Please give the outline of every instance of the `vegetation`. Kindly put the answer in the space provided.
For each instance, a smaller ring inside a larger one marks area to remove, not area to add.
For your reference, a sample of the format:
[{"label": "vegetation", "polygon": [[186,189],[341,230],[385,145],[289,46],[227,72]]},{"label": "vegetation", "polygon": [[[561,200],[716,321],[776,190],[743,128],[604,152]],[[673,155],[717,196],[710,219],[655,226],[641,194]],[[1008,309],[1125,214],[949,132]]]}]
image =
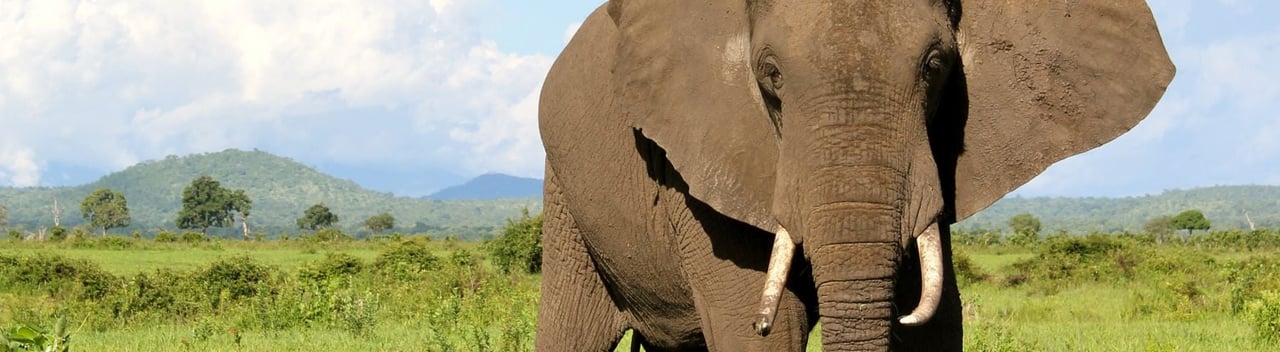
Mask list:
[{"label": "vegetation", "polygon": [[1185,190],[1172,190],[1156,195],[1116,198],[1086,197],[1077,198],[1057,197],[1040,197],[1030,198],[1013,196],[1002,199],[988,208],[957,224],[959,228],[968,231],[984,229],[1007,229],[1007,221],[1016,214],[1025,213],[1036,214],[1043,223],[1043,231],[1051,233],[1063,230],[1078,234],[1094,232],[1114,233],[1121,232],[1140,232],[1147,221],[1158,216],[1173,214],[1189,209],[1200,209],[1208,219],[1212,219],[1214,228],[1231,229],[1280,228],[1280,186],[1218,186]]},{"label": "vegetation", "polygon": [[6,207],[2,205],[0,205],[0,228],[3,228],[8,226],[8,212]]},{"label": "vegetation", "polygon": [[23,352],[27,351],[38,352],[66,352],[70,350],[70,335],[67,331],[67,323],[65,314],[61,314],[51,331],[45,332],[36,327],[19,324],[10,329],[0,332],[0,352]]},{"label": "vegetation", "polygon": [[1039,219],[1029,213],[1024,213],[1013,216],[1009,221],[1009,227],[1016,233],[1027,233],[1038,234],[1041,229],[1041,223]]},{"label": "vegetation", "polygon": [[202,233],[207,233],[209,227],[228,227],[234,222],[236,213],[247,215],[248,208],[251,203],[244,191],[240,190],[233,191],[223,187],[221,183],[206,175],[194,179],[189,186],[183,190],[182,198],[182,208],[179,212],[175,222],[180,229],[200,229]]},{"label": "vegetation", "polygon": [[82,217],[93,226],[102,229],[102,235],[106,237],[108,229],[128,226],[131,220],[126,198],[122,193],[106,188],[100,188],[92,193],[83,200],[80,206]]},{"label": "vegetation", "polygon": [[315,231],[316,230],[329,227],[337,223],[339,220],[338,216],[332,213],[329,208],[322,203],[319,203],[312,206],[305,211],[303,216],[296,220],[297,228]]},{"label": "vegetation", "polygon": [[1184,211],[1171,219],[1171,225],[1175,228],[1181,230],[1187,230],[1189,234],[1193,234],[1195,230],[1208,230],[1211,226],[1210,222],[1205,217],[1201,211],[1193,209]]},{"label": "vegetation", "polygon": [[[334,178],[298,162],[259,151],[226,150],[221,152],[167,157],[161,160],[146,161],[82,186],[68,187],[0,188],[0,199],[8,207],[9,223],[25,234],[34,233],[43,227],[51,227],[52,217],[50,209],[54,200],[82,199],[98,188],[110,188],[128,195],[132,223],[122,229],[129,232],[137,230],[149,235],[165,228],[175,229],[174,221],[182,207],[182,193],[196,175],[208,175],[229,189],[240,189],[253,198],[253,214],[248,223],[251,232],[277,234],[296,230],[296,217],[311,205],[323,202],[335,213],[351,219],[364,219],[383,212],[393,215],[400,227],[393,229],[405,233],[424,233],[439,237],[454,234],[466,241],[487,239],[503,226],[505,219],[518,215],[521,208],[528,207],[535,212],[541,209],[542,201],[537,198],[478,200],[436,200],[401,197],[367,190],[350,181]],[[369,234],[358,221],[340,223],[341,229],[360,238]],[[83,223],[77,209],[66,209],[61,226],[74,227]],[[208,235],[242,237],[241,229],[211,227]]]},{"label": "vegetation", "polygon": [[1154,235],[1159,243],[1163,243],[1165,239],[1172,235],[1175,229],[1173,223],[1173,217],[1167,215],[1163,215],[1152,218],[1144,225],[1143,230],[1147,233]]},{"label": "vegetation", "polygon": [[390,214],[385,212],[380,214],[372,216],[365,220],[364,224],[365,228],[375,234],[379,234],[386,230],[394,228],[395,218]]},{"label": "vegetation", "polygon": [[521,212],[520,219],[510,220],[499,237],[485,245],[493,260],[495,266],[505,273],[513,272],[540,273],[542,262],[542,214],[535,216],[530,216],[527,209]]}]

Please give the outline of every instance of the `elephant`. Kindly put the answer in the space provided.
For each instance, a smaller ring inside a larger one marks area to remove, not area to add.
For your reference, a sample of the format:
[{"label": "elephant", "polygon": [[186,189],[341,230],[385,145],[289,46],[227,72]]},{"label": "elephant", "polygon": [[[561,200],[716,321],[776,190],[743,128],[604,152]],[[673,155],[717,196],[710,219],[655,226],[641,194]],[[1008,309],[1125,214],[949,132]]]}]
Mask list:
[{"label": "elephant", "polygon": [[986,207],[1062,159],[1105,144],[1132,128],[1154,108],[1175,73],[1149,8],[1142,0],[888,0],[610,0],[592,12],[551,67],[540,94],[539,123],[545,153],[543,273],[535,348],[542,351],[597,351],[614,349],[628,329],[633,332],[633,350],[802,351],[810,331],[820,325],[823,350],[960,350],[963,337],[960,295],[951,266],[950,225]]}]

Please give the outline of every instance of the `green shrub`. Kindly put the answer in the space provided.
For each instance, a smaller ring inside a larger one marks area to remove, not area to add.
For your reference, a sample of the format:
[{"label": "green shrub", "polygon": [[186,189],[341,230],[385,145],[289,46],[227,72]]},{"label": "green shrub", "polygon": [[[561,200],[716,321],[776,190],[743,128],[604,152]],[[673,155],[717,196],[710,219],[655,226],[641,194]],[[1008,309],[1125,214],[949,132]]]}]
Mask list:
[{"label": "green shrub", "polygon": [[271,276],[272,268],[256,262],[247,256],[237,256],[215,261],[203,269],[198,271],[194,275],[194,280],[202,286],[210,296],[220,298],[224,295],[231,300],[252,296],[258,293],[262,283],[266,282]]},{"label": "green shrub", "polygon": [[9,229],[7,232],[10,239],[15,241],[20,240],[22,239],[22,235],[20,231],[16,229]]},{"label": "green shrub", "polygon": [[185,318],[197,314],[197,303],[203,293],[198,285],[193,284],[189,274],[165,269],[161,269],[148,273],[139,273],[124,279],[121,288],[112,296],[113,300],[112,304],[113,318],[129,318],[134,316],[152,314],[168,318]]},{"label": "green shrub", "polygon": [[494,264],[504,273],[515,271],[534,273],[540,272],[542,263],[542,227],[543,219],[541,214],[531,218],[526,207],[519,219],[515,220],[508,219],[506,227],[502,231],[498,238],[485,244]]},{"label": "green shrub", "polygon": [[423,272],[440,269],[439,259],[432,254],[426,247],[415,241],[405,241],[378,255],[373,264],[373,269],[381,273],[401,278],[411,278]]},{"label": "green shrub", "polygon": [[35,290],[44,291],[54,295],[74,293],[77,298],[97,300],[106,295],[118,279],[106,272],[94,263],[84,260],[76,260],[57,255],[38,254],[34,256],[24,257],[14,257],[0,256],[0,282],[8,286],[24,287]]},{"label": "green shrub", "polygon": [[154,240],[157,242],[169,243],[176,242],[180,239],[175,233],[166,230],[162,230],[156,234]]},{"label": "green shrub", "polygon": [[65,313],[62,313],[51,331],[42,331],[38,328],[22,324],[0,331],[0,351],[9,352],[31,351],[36,352],[69,352],[70,334],[67,330],[67,322]]},{"label": "green shrub", "polygon": [[335,228],[323,228],[318,230],[312,235],[307,237],[308,240],[316,242],[324,242],[347,241],[353,240],[353,237]]},{"label": "green shrub", "polygon": [[344,253],[327,253],[324,259],[309,264],[298,270],[298,276],[301,280],[316,283],[321,283],[331,279],[331,278],[346,277],[358,274],[363,271],[364,264],[360,259]]},{"label": "green shrub", "polygon": [[1268,291],[1280,291],[1280,258],[1264,258],[1255,257],[1230,265],[1226,269],[1226,280],[1230,288],[1229,305],[1232,314],[1238,314],[1242,312],[1248,302],[1261,299],[1261,292]]},{"label": "green shrub", "polygon": [[1280,290],[1260,292],[1259,298],[1251,301],[1246,305],[1246,311],[1255,332],[1255,336],[1259,343],[1271,346],[1275,346],[1280,343]]},{"label": "green shrub", "polygon": [[68,233],[65,227],[59,226],[54,226],[49,230],[47,239],[50,241],[61,241],[66,240]]},{"label": "green shrub", "polygon": [[209,240],[208,236],[202,233],[190,232],[184,232],[181,236],[181,241],[188,243],[198,243],[205,242]]},{"label": "green shrub", "polygon": [[952,260],[953,268],[959,284],[963,286],[974,283],[985,281],[989,279],[989,275],[976,265],[972,261],[965,252],[954,247]]},{"label": "green shrub", "polygon": [[129,249],[134,247],[134,242],[124,238],[112,236],[107,236],[97,240],[94,246],[98,248],[103,248],[119,250]]}]

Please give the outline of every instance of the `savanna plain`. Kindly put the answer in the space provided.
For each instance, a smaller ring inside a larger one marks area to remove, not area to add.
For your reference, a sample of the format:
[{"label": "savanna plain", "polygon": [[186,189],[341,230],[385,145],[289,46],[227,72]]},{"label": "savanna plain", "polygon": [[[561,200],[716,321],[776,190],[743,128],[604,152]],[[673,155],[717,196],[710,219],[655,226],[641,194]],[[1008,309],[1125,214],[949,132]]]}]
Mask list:
[{"label": "savanna plain", "polygon": [[[28,351],[14,340],[39,340],[46,347],[55,343],[84,351],[336,351],[359,350],[410,351],[530,351],[536,328],[540,257],[539,218],[512,220],[497,238],[484,243],[394,235],[355,239],[345,236],[298,236],[290,240],[243,241],[190,235],[159,241],[147,237],[80,235],[57,241],[0,240],[0,325],[8,342],[0,351]],[[1280,344],[1280,230],[1210,231],[1159,238],[1141,233],[1043,236],[982,231],[953,233],[955,265],[964,303],[966,349],[977,351],[1275,351]],[[808,350],[822,350],[815,330]]]}]

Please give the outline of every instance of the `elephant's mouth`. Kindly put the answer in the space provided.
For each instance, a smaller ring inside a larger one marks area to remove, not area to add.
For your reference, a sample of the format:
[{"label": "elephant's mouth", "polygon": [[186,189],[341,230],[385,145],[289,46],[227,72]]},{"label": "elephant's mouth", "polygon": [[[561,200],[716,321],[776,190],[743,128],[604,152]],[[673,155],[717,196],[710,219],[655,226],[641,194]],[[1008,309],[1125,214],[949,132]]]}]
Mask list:
[{"label": "elephant's mouth", "polygon": [[[927,323],[935,312],[940,301],[943,281],[942,277],[943,267],[939,227],[935,222],[927,228],[915,241],[919,254],[922,281],[921,297],[917,306],[910,314],[899,317],[898,322],[905,326],[917,326]],[[787,278],[797,248],[786,228],[778,227],[770,258],[757,321],[752,324],[759,336],[768,336],[776,316],[778,303]]]}]

